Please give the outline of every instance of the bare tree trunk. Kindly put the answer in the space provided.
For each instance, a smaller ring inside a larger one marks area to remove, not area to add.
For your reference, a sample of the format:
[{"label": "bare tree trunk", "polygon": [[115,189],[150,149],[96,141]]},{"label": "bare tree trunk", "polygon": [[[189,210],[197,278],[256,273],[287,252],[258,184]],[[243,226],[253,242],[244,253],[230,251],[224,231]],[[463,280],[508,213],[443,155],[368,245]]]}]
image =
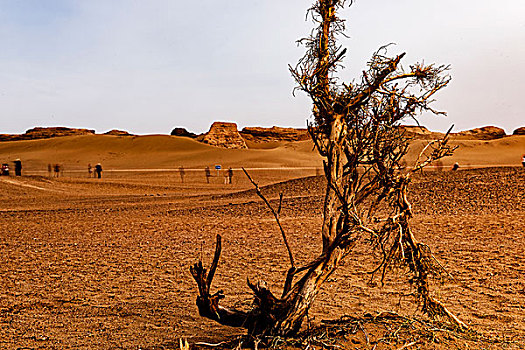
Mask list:
[{"label": "bare tree trunk", "polygon": [[[303,267],[296,267],[291,250],[279,218],[280,209],[274,210],[250,176],[246,174],[276,219],[288,252],[291,266],[285,278],[282,296],[277,298],[263,282],[248,285],[254,293],[254,307],[247,312],[226,308],[218,305],[224,296],[222,290],[210,295],[210,289],[221,252],[221,239],[218,235],[215,255],[208,275],[201,261],[190,269],[199,289],[197,304],[201,315],[225,325],[247,328],[249,335],[256,337],[268,335],[293,336],[299,331],[307,313],[327,278],[334,272],[345,255],[363,237],[367,236],[373,250],[380,250],[384,257],[376,271],[383,268],[383,275],[390,262],[397,259],[404,262],[414,276],[412,280],[424,311],[431,315],[445,315],[458,325],[465,326],[429,294],[428,276],[432,268],[428,263],[429,255],[416,240],[410,228],[411,209],[406,196],[409,175],[400,175],[401,161],[408,151],[408,142],[398,130],[399,123],[406,117],[414,118],[418,112],[427,111],[439,114],[430,107],[433,94],[448,84],[450,78],[443,74],[448,68],[444,66],[435,67],[418,64],[410,66],[410,72],[398,67],[404,54],[389,58],[379,53],[374,54],[360,83],[339,84],[332,75],[346,51],[338,46],[334,36],[344,31],[344,21],[336,17],[336,11],[352,0],[316,0],[310,10],[318,26],[306,40],[307,52],[296,68],[290,70],[302,90],[312,98],[315,123],[308,128],[315,147],[324,159],[324,171],[327,182],[323,208],[323,220],[321,229],[322,249],[318,257]],[[445,144],[448,134],[444,139],[431,142],[423,149],[431,151],[424,162],[417,161],[414,171],[451,153],[452,149]],[[388,215],[383,218],[379,212],[380,205]],[[365,175],[358,172],[366,167]]]},{"label": "bare tree trunk", "polygon": [[277,322],[272,333],[277,335],[288,336],[296,334],[299,330],[309,309],[314,301],[322,285],[326,280],[335,270],[341,260],[343,251],[338,248],[334,250],[328,250],[327,255],[319,263],[316,267],[311,269],[297,284],[297,290],[294,294],[293,298],[289,304],[289,308],[283,319]]}]

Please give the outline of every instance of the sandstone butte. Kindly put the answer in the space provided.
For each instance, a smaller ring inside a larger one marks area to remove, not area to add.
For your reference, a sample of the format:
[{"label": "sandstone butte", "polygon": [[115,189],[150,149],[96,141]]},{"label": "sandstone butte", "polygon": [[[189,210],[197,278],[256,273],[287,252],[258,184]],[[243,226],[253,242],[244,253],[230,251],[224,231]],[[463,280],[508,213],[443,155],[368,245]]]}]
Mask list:
[{"label": "sandstone butte", "polygon": [[26,131],[24,134],[0,134],[0,141],[10,141],[27,140],[42,139],[56,137],[67,136],[90,135],[95,134],[95,130],[87,129],[81,129],[62,127],[36,127]]},{"label": "sandstone butte", "polygon": [[487,140],[491,140],[501,138],[507,136],[504,130],[498,127],[492,126],[484,126],[486,127],[477,128],[453,134],[455,139],[466,139]]},{"label": "sandstone butte", "polygon": [[[453,140],[492,140],[502,138],[507,136],[503,129],[495,126],[487,126],[450,134],[450,138]],[[422,126],[401,126],[400,128],[404,131],[406,136],[418,139],[437,139],[443,137],[443,133],[429,131],[428,129]],[[514,135],[517,135],[515,130]],[[522,128],[523,130],[525,132],[525,128]]]},{"label": "sandstone butte", "polygon": [[286,141],[290,142],[293,141],[301,141],[310,139],[310,137],[307,130],[305,129],[287,128],[274,126],[270,128],[256,127],[244,127],[240,133],[243,138],[248,141],[259,142]]},{"label": "sandstone butte", "polygon": [[244,139],[243,139],[238,131],[236,123],[224,122],[214,122],[207,133],[201,137],[197,138],[202,142],[214,146],[231,149],[246,149],[248,148]]},{"label": "sandstone butte", "polygon": [[129,132],[121,130],[114,129],[104,133],[104,135],[121,136],[132,136],[134,135],[129,133]]}]

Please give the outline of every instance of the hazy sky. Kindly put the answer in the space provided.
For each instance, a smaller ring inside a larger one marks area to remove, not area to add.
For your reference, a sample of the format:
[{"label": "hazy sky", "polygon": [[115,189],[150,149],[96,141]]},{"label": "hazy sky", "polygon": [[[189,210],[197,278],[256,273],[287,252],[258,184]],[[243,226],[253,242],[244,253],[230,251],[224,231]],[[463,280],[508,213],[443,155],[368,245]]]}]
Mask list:
[{"label": "hazy sky", "polygon": [[[312,25],[304,16],[312,0],[147,0],[0,0],[0,133],[20,133],[34,126],[89,127],[101,132],[116,128],[140,134],[153,133],[169,133],[173,127],[182,126],[196,132],[204,132],[214,120],[236,121],[239,126],[286,126],[303,127],[310,114],[310,102],[302,93],[292,97],[294,83],[288,71],[288,64],[294,65],[305,50],[294,41],[310,32]],[[349,53],[345,61],[347,69],[342,75],[347,79],[356,78],[365,66],[366,61],[379,46],[394,42],[391,53],[407,52],[404,65],[419,61],[451,64],[452,84],[437,96],[439,108],[448,111],[449,117],[424,117],[421,122],[433,130],[443,131],[453,124],[460,130],[487,125],[502,126],[508,133],[525,124],[525,113],[522,108],[525,92],[525,1],[521,0],[357,0],[351,8],[344,11],[349,38],[343,42]]]}]

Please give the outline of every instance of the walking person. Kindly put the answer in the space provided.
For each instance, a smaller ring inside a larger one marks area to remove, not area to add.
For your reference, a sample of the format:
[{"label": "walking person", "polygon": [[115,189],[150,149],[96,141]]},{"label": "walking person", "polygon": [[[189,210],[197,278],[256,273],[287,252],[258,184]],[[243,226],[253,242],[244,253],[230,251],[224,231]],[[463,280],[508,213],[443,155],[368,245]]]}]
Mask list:
[{"label": "walking person", "polygon": [[525,153],[522,157],[522,165],[525,169]]},{"label": "walking person", "polygon": [[52,175],[53,168],[52,165],[49,163],[48,163],[47,168],[48,173],[48,177],[50,177],[51,179]]},{"label": "walking person", "polygon": [[180,166],[179,169],[179,174],[181,179],[181,183],[184,183],[185,170],[183,166]]},{"label": "walking person", "polygon": [[95,167],[95,171],[96,177],[100,179],[101,178],[101,174],[103,170],[102,171],[102,167],[100,163],[98,163]]},{"label": "walking person", "polygon": [[231,184],[232,184],[233,170],[230,166],[227,173],[228,179],[228,183]]},{"label": "walking person", "polygon": [[59,164],[55,164],[53,168],[54,168],[54,177],[59,178],[60,174],[60,166]]},{"label": "walking person", "polygon": [[15,176],[21,176],[22,174],[22,163],[20,159],[16,159],[14,162],[15,174]]},{"label": "walking person", "polygon": [[207,183],[211,182],[210,181],[211,173],[209,166],[206,166],[205,171],[205,175]]},{"label": "walking person", "polygon": [[88,178],[91,178],[93,173],[93,169],[90,163],[88,165]]}]

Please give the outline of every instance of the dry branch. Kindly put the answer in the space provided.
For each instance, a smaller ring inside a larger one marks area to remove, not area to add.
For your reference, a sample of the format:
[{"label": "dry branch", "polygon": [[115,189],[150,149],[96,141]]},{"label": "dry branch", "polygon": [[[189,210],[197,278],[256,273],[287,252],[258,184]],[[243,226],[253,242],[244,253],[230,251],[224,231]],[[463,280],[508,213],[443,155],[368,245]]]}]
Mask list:
[{"label": "dry branch", "polygon": [[357,244],[364,242],[369,244],[367,254],[381,257],[372,277],[381,271],[381,282],[393,264],[404,266],[410,274],[410,281],[423,311],[432,317],[445,317],[458,328],[467,327],[443,305],[431,295],[429,278],[443,271],[435,265],[431,250],[416,239],[410,225],[412,209],[407,197],[411,174],[422,169],[430,163],[452,154],[455,148],[448,145],[448,131],[443,139],[432,141],[424,147],[411,171],[403,171],[410,141],[400,127],[406,119],[416,120],[421,112],[444,114],[432,108],[433,96],[450,83],[449,67],[416,63],[405,69],[401,63],[405,53],[389,58],[386,45],[374,53],[359,81],[340,83],[335,74],[340,67],[346,51],[338,45],[337,38],[345,29],[344,20],[337,16],[337,11],[353,1],[337,0],[316,0],[308,12],[316,25],[310,37],[300,40],[306,46],[306,53],[296,66],[290,70],[298,85],[296,89],[304,91],[312,100],[313,120],[308,126],[308,131],[319,154],[323,157],[324,173],[327,181],[323,207],[323,220],[321,230],[322,250],[316,258],[302,267],[296,268],[293,255],[280,219],[283,197],[280,193],[278,208],[274,209],[257,184],[243,167],[244,172],[260,197],[275,218],[287,250],[291,267],[287,270],[281,298],[274,297],[264,282],[248,284],[254,294],[254,307],[246,312],[220,307],[219,302],[224,296],[221,290],[211,296],[210,288],[220,255],[220,236],[218,236],[214,259],[208,275],[201,261],[192,267],[192,274],[200,288],[197,303],[200,314],[224,324],[246,327],[251,336],[271,335],[288,336],[297,334],[306,315],[322,285]]},{"label": "dry branch", "polygon": [[286,234],[281,224],[280,219],[280,214],[282,203],[283,195],[284,194],[280,193],[279,198],[279,205],[277,211],[273,208],[266,197],[262,193],[257,183],[256,183],[245,169],[244,166],[242,169],[245,174],[254,187],[258,196],[262,199],[273,215],[276,221],[279,228],[285,245],[288,253],[291,266],[291,269],[295,269],[295,265],[293,255],[287,239]]},{"label": "dry branch", "polygon": [[244,327],[246,328],[250,326],[249,317],[248,313],[232,309],[225,308],[219,305],[220,300],[224,298],[223,290],[220,290],[212,295],[210,293],[210,289],[214,274],[218,264],[221,252],[221,236],[217,234],[216,241],[216,245],[214,257],[209,274],[208,274],[201,261],[193,265],[190,269],[192,275],[198,285],[199,293],[196,302],[201,316],[214,320],[224,325],[236,327]]}]

